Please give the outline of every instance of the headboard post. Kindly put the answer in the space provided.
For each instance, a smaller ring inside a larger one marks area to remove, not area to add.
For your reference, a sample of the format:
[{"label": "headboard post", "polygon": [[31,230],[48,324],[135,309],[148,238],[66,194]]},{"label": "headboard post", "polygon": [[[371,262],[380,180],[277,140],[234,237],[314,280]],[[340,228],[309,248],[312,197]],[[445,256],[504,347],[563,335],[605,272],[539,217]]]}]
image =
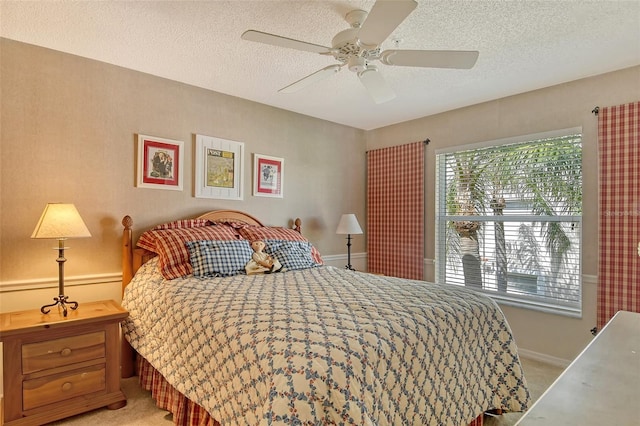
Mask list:
[{"label": "headboard post", "polygon": [[124,296],[124,290],[131,280],[133,276],[133,251],[132,232],[133,220],[129,215],[125,215],[122,220],[123,229],[122,242],[122,293]]},{"label": "headboard post", "polygon": [[294,222],[294,226],[293,229],[298,232],[301,233],[301,220],[300,218],[296,218]]},{"label": "headboard post", "polygon": [[[131,280],[133,276],[133,256],[132,229],[133,221],[131,217],[127,215],[122,218],[122,224],[124,228],[122,238],[122,294],[124,297],[124,290]],[[132,377],[135,373],[135,352],[126,339],[121,338],[121,378]]]}]

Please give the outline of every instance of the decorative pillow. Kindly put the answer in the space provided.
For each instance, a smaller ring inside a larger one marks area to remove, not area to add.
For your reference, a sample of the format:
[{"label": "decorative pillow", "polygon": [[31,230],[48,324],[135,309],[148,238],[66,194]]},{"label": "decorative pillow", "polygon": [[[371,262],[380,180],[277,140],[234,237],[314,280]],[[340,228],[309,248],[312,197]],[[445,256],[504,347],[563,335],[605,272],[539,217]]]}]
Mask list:
[{"label": "decorative pillow", "polygon": [[190,260],[193,270],[193,275],[197,277],[220,277],[231,276],[245,273],[245,266],[252,257],[253,251],[248,241],[246,240],[222,241],[200,240],[198,241],[188,241],[185,243],[190,255]]},{"label": "decorative pillow", "polygon": [[185,245],[186,241],[209,240],[239,240],[240,236],[230,227],[223,225],[212,225],[193,228],[182,228],[155,230],[146,231],[148,234],[148,241],[152,241],[153,245],[149,244],[146,248],[158,254],[160,273],[167,279],[172,279],[191,274],[193,271],[189,259],[189,252]]},{"label": "decorative pillow", "polygon": [[[215,239],[222,240],[241,239],[240,235],[232,228],[226,225],[220,224],[213,224],[207,220],[195,219],[191,220],[177,221],[165,224],[159,225],[143,233],[137,241],[137,246],[153,252],[158,253],[156,246],[158,240],[163,238],[173,232],[179,235],[182,234],[188,235],[192,229],[207,228],[206,234],[211,236],[211,238],[199,238],[202,239]],[[186,226],[179,226],[180,223]]]},{"label": "decorative pillow", "polygon": [[183,228],[193,228],[212,225],[210,221],[206,219],[182,219],[184,220],[179,220],[159,225],[158,225],[152,229],[157,230],[176,229]]},{"label": "decorative pillow", "polygon": [[286,270],[304,269],[314,267],[318,265],[313,259],[311,251],[312,245],[307,241],[299,241],[271,240],[267,239],[263,240],[266,245],[264,251],[278,260]]},{"label": "decorative pillow", "polygon": [[156,243],[157,237],[149,231],[145,231],[139,238],[136,244],[138,248],[139,247],[151,251],[155,253],[156,251]]},{"label": "decorative pillow", "polygon": [[256,240],[263,240],[270,239],[275,240],[298,241],[307,241],[307,239],[301,234],[295,230],[281,227],[267,227],[250,226],[239,228],[238,231],[243,237],[251,241]]},{"label": "decorative pillow", "polygon": [[[237,230],[240,234],[243,237],[250,241],[259,240],[276,240],[309,242],[302,234],[292,229],[277,227],[265,227],[247,226],[249,227],[244,227]],[[318,250],[311,244],[311,255],[314,262],[320,265],[324,263]]]},{"label": "decorative pillow", "polygon": [[248,227],[257,227],[257,225],[251,225],[244,222],[228,220],[224,220],[215,223],[222,223],[230,226],[235,229],[240,229]]}]

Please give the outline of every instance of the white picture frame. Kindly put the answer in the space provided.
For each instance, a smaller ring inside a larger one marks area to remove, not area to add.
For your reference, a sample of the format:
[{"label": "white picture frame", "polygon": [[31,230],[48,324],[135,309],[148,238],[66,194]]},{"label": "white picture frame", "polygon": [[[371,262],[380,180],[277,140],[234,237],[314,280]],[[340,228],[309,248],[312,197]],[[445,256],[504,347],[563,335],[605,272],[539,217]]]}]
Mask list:
[{"label": "white picture frame", "polygon": [[195,142],[195,184],[194,197],[199,198],[209,198],[231,200],[243,200],[244,150],[244,143],[205,135],[196,135]]}]

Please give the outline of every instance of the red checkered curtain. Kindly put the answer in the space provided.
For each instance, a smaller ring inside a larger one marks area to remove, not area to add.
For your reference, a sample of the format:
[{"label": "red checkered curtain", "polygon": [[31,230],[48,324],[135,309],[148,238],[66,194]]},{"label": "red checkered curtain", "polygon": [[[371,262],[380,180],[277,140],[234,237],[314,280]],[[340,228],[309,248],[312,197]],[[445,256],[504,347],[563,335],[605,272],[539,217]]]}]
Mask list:
[{"label": "red checkered curtain", "polygon": [[368,268],[369,272],[412,279],[423,279],[424,233],[424,141],[370,151],[367,157],[367,238]]},{"label": "red checkered curtain", "polygon": [[600,172],[599,215],[599,255],[597,325],[600,330],[618,310],[640,312],[640,255],[638,245],[640,241],[640,101],[625,105],[600,108],[598,114],[599,159]]}]

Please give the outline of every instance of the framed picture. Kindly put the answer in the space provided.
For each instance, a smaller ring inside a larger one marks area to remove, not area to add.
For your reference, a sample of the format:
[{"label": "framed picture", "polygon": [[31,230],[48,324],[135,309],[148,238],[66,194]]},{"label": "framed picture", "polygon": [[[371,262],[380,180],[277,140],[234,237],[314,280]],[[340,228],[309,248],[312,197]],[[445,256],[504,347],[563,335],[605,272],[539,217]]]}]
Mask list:
[{"label": "framed picture", "polygon": [[195,198],[211,198],[233,200],[243,200],[243,185],[244,143],[222,139],[210,136],[196,135],[195,146]]},{"label": "framed picture", "polygon": [[137,187],[173,190],[177,190],[181,191],[183,188],[183,142],[179,141],[144,135],[138,135],[137,146],[138,150],[137,173]]},{"label": "framed picture", "polygon": [[254,182],[253,195],[258,196],[282,198],[283,194],[284,158],[271,157],[259,154],[254,154]]}]

